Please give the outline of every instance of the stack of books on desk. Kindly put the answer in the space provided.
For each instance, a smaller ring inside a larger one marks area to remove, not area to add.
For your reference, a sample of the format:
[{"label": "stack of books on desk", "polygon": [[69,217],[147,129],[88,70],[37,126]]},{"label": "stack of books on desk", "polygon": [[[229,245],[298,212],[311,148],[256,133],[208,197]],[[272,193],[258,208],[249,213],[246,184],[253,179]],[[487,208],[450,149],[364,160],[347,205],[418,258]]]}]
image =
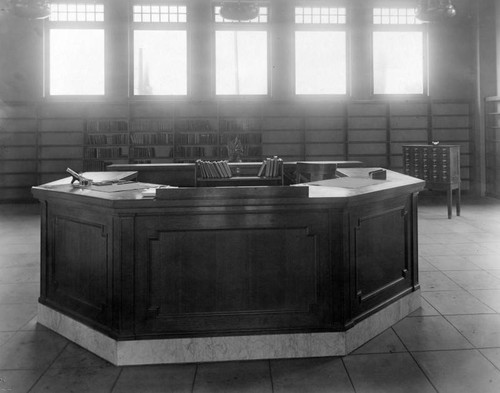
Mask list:
[{"label": "stack of books on desk", "polygon": [[277,177],[281,175],[283,160],[277,156],[272,157],[274,158],[267,158],[263,161],[258,173],[259,177],[265,176],[266,177]]},{"label": "stack of books on desk", "polygon": [[227,161],[209,161],[197,160],[196,163],[199,169],[199,174],[203,178],[207,179],[208,178],[231,178],[232,176],[231,170],[229,166]]}]

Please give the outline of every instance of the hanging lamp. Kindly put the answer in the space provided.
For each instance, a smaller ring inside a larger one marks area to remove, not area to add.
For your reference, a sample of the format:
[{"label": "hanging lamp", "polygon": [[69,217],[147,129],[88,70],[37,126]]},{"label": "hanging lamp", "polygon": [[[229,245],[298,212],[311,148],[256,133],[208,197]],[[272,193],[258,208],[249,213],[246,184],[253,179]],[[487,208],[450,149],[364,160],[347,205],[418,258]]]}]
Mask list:
[{"label": "hanging lamp", "polygon": [[456,17],[457,11],[451,0],[419,0],[416,9],[416,16],[420,21],[425,22],[431,22],[442,21]]},{"label": "hanging lamp", "polygon": [[28,19],[44,19],[50,16],[50,6],[48,0],[5,0],[6,7],[1,10],[11,14],[18,17]]},{"label": "hanging lamp", "polygon": [[224,1],[221,5],[220,14],[224,19],[238,21],[246,21],[254,19],[259,15],[259,9],[258,5],[254,2],[242,1]]}]

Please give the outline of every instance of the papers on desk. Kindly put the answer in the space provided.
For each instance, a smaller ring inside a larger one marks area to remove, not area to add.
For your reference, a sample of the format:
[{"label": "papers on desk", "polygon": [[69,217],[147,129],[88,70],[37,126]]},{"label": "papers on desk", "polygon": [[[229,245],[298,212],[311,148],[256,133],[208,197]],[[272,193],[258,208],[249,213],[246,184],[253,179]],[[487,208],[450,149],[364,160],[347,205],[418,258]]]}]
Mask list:
[{"label": "papers on desk", "polygon": [[145,189],[150,187],[150,184],[137,182],[130,182],[127,181],[123,182],[109,183],[94,184],[90,187],[93,191],[108,192],[115,192],[137,190]]},{"label": "papers on desk", "polygon": [[174,188],[178,188],[177,186],[173,186],[163,185],[164,186],[151,187],[143,190],[142,193],[143,197],[156,197],[156,191],[157,189]]},{"label": "papers on desk", "polygon": [[384,182],[387,180],[379,180],[368,178],[343,177],[342,177],[340,178],[332,179],[313,182],[308,183],[305,185],[312,186],[334,187],[345,188],[349,188],[353,189],[358,188],[379,184]]}]

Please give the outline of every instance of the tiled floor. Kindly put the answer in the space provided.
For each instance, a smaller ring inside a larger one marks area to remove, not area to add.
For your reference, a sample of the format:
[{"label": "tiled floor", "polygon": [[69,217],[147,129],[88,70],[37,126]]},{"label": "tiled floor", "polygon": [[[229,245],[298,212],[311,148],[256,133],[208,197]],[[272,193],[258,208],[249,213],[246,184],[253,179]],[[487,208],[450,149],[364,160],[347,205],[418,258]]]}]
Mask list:
[{"label": "tiled floor", "polygon": [[347,357],[325,358],[131,367],[115,367],[36,323],[36,305],[39,288],[39,221],[37,205],[0,205],[0,392],[98,393],[213,392],[334,392],[381,393],[404,392],[500,393],[500,200],[464,198],[463,214],[448,221],[443,200],[421,197],[419,210],[420,276],[424,306]]}]

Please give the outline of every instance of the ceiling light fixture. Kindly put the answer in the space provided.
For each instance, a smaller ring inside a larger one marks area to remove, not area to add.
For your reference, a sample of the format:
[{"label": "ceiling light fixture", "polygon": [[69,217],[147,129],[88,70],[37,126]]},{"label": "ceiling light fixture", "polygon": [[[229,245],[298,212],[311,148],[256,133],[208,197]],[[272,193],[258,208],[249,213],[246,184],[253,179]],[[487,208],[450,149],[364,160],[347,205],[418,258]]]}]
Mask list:
[{"label": "ceiling light fixture", "polygon": [[457,12],[455,7],[450,0],[419,0],[416,9],[416,16],[420,21],[425,22],[431,22],[447,20],[456,16]]},{"label": "ceiling light fixture", "polygon": [[259,14],[259,8],[257,4],[253,2],[229,1],[221,3],[220,14],[223,18],[228,20],[245,21],[251,20],[256,18]]},{"label": "ceiling light fixture", "polygon": [[2,10],[21,18],[32,19],[44,19],[50,16],[50,6],[48,0],[6,0],[6,8],[3,8]]}]

